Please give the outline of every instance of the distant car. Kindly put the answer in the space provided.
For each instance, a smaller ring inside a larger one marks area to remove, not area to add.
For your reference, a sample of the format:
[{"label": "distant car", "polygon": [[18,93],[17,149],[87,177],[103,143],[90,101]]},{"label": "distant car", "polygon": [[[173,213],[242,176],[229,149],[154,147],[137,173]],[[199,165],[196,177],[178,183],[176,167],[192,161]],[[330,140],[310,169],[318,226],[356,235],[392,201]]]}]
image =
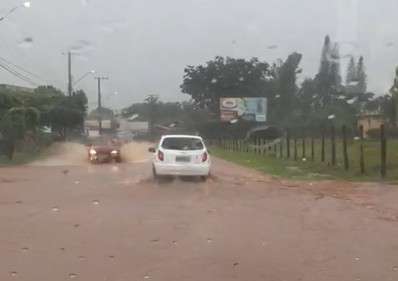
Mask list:
[{"label": "distant car", "polygon": [[154,153],[152,164],[153,174],[155,178],[159,176],[200,176],[203,180],[207,179],[210,173],[211,161],[208,151],[201,137],[190,135],[166,135],[161,138],[157,148],[149,148],[149,152]]},{"label": "distant car", "polygon": [[112,142],[108,144],[94,145],[89,145],[88,152],[89,161],[92,163],[101,163],[114,161],[118,163],[122,162],[122,158],[121,153],[120,146],[118,143]]}]

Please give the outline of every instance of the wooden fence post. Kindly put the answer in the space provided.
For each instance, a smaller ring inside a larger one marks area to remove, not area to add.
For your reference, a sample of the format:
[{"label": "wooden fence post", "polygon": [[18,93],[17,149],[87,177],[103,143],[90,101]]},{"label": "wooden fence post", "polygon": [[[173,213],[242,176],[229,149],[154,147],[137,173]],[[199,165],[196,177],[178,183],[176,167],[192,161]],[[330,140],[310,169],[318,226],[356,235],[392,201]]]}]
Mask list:
[{"label": "wooden fence post", "polygon": [[305,136],[303,136],[302,143],[302,159],[305,159],[306,157],[306,140]]},{"label": "wooden fence post", "polygon": [[287,129],[286,134],[286,148],[287,152],[286,153],[287,159],[290,159],[290,133],[289,129]]},{"label": "wooden fence post", "polygon": [[360,127],[360,170],[361,174],[365,174],[365,170],[364,155],[364,146],[363,142],[364,138],[364,128],[362,124]]},{"label": "wooden fence post", "polygon": [[298,157],[297,144],[297,139],[295,136],[294,141],[294,159],[296,162]]},{"label": "wooden fence post", "polygon": [[321,161],[324,162],[325,162],[325,133],[324,129],[322,129],[321,144]]},{"label": "wooden fence post", "polygon": [[283,159],[283,138],[280,139],[279,154],[281,159]]},{"label": "wooden fence post", "polygon": [[311,160],[313,161],[315,160],[315,156],[314,141],[314,137],[311,137]]},{"label": "wooden fence post", "polygon": [[380,173],[381,171],[381,175],[384,179],[386,177],[387,159],[387,143],[385,133],[385,126],[383,123],[380,127],[380,132],[381,150],[381,168]]},{"label": "wooden fence post", "polygon": [[349,169],[349,163],[347,147],[347,136],[346,127],[344,124],[342,128],[343,145],[343,149],[344,167],[347,172]]},{"label": "wooden fence post", "polygon": [[332,144],[331,151],[332,155],[331,156],[331,162],[332,166],[335,166],[336,164],[336,143],[335,132],[335,128],[333,124],[331,127],[331,146]]}]

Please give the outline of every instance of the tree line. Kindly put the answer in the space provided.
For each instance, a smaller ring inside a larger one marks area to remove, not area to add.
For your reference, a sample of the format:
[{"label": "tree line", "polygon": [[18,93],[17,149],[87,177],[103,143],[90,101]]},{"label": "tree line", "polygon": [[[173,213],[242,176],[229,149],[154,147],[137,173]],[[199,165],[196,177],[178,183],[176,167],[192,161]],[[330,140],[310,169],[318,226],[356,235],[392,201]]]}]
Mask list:
[{"label": "tree line", "polygon": [[221,97],[266,97],[268,101],[268,124],[280,127],[302,127],[318,129],[327,124],[333,117],[335,125],[339,126],[345,124],[355,128],[359,114],[366,112],[378,112],[393,127],[397,127],[398,95],[398,68],[394,83],[390,91],[382,96],[367,91],[367,78],[364,57],[348,56],[349,60],[346,77],[342,80],[341,73],[341,60],[347,56],[340,56],[339,45],[326,36],[322,48],[318,72],[314,77],[306,79],[298,86],[298,76],[302,71],[300,65],[303,55],[296,52],[291,54],[284,60],[278,60],[271,64],[257,58],[247,59],[224,58],[219,56],[203,65],[194,66],[190,65],[185,68],[183,82],[181,86],[182,92],[190,96],[195,105],[200,108],[210,110],[216,118],[219,114],[219,101]]},{"label": "tree line", "polygon": [[39,86],[31,92],[4,88],[0,88],[0,140],[3,150],[11,160],[19,142],[23,142],[29,139],[36,143],[44,127],[48,127],[61,138],[65,138],[67,130],[81,129],[87,112],[87,98],[85,92],[81,90],[75,91],[71,97],[63,95],[63,92],[52,86]]}]

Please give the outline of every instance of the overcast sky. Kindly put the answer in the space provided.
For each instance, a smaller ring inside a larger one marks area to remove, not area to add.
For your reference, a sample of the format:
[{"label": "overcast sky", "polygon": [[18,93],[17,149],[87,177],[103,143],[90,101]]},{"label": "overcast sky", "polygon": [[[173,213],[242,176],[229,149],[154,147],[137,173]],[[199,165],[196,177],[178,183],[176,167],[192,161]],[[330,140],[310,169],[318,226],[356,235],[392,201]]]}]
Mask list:
[{"label": "overcast sky", "polygon": [[[21,8],[6,20],[0,23],[0,56],[38,75],[48,83],[65,90],[67,73],[66,57],[62,53],[72,48],[80,53],[73,58],[73,73],[75,80],[92,68],[102,75],[109,76],[110,80],[103,83],[105,106],[122,107],[141,100],[148,94],[157,94],[164,100],[177,101],[187,97],[180,92],[184,66],[204,63],[218,55],[249,58],[255,56],[271,63],[279,58],[285,59],[289,53],[296,51],[303,54],[302,66],[304,71],[300,78],[311,77],[317,72],[324,35],[330,34],[332,40],[340,42],[342,55],[352,54],[356,56],[364,55],[367,69],[369,89],[381,95],[391,86],[395,68],[398,64],[398,0],[392,0],[186,0],[31,0],[33,6],[29,9]],[[88,77],[77,86],[87,91],[91,108],[96,104],[96,85],[93,77]],[[0,70],[0,82],[29,86],[25,83]],[[25,0],[0,0],[1,14]]]}]

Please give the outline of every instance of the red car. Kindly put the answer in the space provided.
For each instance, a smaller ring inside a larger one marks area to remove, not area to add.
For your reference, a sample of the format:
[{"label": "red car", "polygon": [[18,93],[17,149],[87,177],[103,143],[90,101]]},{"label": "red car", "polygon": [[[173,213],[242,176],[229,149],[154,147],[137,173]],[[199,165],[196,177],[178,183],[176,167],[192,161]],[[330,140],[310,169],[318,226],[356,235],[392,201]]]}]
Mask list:
[{"label": "red car", "polygon": [[118,163],[120,163],[122,160],[120,147],[121,146],[114,142],[111,143],[106,145],[89,145],[88,154],[89,161],[92,163],[101,163],[114,161]]}]

